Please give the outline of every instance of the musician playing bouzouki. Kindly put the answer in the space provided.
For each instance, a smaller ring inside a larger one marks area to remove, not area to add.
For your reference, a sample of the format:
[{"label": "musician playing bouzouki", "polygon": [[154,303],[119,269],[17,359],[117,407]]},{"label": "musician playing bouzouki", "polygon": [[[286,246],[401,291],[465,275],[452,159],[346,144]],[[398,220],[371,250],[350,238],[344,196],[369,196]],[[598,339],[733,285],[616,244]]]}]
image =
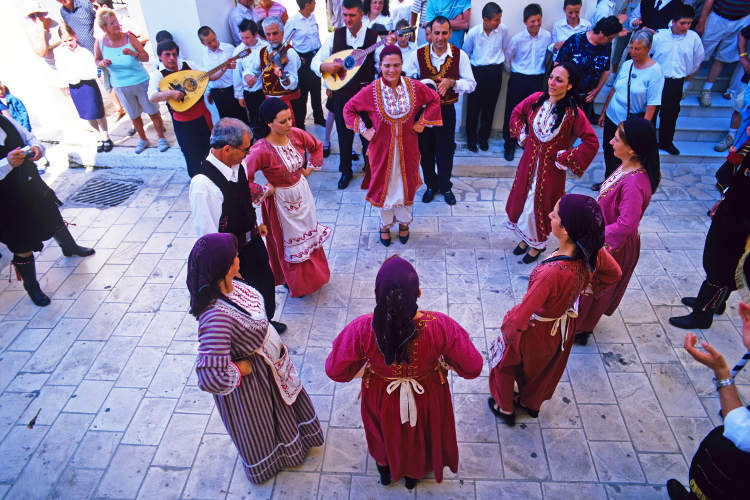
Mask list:
[{"label": "musician playing bouzouki", "polygon": [[[193,176],[199,172],[201,163],[207,155],[209,150],[209,141],[212,128],[212,119],[202,96],[194,105],[185,111],[180,112],[173,110],[171,106],[167,104],[168,109],[172,117],[174,132],[186,162],[189,175]],[[157,67],[157,71],[152,72],[150,76],[148,96],[151,102],[156,103],[171,99],[180,101],[185,95],[178,90],[159,91],[159,83],[165,76],[178,71],[200,69],[197,64],[179,58],[179,47],[173,40],[167,40],[160,43],[157,47],[157,53],[160,62]]]},{"label": "musician playing bouzouki", "polygon": [[259,78],[263,81],[261,87],[266,98],[271,97],[278,97],[285,101],[291,107],[291,102],[299,98],[300,94],[298,87],[298,72],[301,65],[301,61],[296,51],[285,43],[284,25],[278,17],[271,16],[264,19],[261,24],[269,46],[253,52],[248,66],[243,75],[244,80],[249,87],[253,86]]},{"label": "musician playing bouzouki", "polygon": [[[323,62],[334,53],[348,49],[364,49],[378,42],[378,36],[376,32],[362,27],[363,10],[361,0],[344,0],[342,6],[343,17],[345,26],[334,30],[333,34],[324,42],[312,61],[311,68],[318,76],[322,76],[322,72],[334,74],[342,73],[343,67],[342,63],[327,63]],[[342,88],[332,92],[333,108],[340,153],[339,169],[341,176],[338,185],[339,189],[346,188],[352,177],[352,147],[354,132],[345,126],[343,111],[344,104],[360,90],[374,80],[377,72],[374,55],[372,52],[366,58],[362,66],[351,81]],[[360,135],[363,147],[363,156],[366,152],[368,141]]]}]

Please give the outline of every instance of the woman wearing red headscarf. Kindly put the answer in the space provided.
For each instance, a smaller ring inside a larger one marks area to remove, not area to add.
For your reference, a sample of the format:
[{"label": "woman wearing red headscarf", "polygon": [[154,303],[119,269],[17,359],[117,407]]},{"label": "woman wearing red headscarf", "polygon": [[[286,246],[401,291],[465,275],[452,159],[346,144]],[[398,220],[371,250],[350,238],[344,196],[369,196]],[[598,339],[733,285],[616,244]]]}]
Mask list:
[{"label": "woman wearing red headscarf", "polygon": [[442,313],[418,310],[417,303],[420,293],[418,276],[411,263],[394,255],[383,263],[377,275],[375,286],[376,304],[374,312],[355,318],[335,339],[325,367],[328,376],[336,382],[348,382],[362,373],[361,412],[370,454],[375,459],[383,486],[405,476],[406,487],[412,489],[420,478],[433,471],[437,482],[442,482],[444,465],[455,473],[458,469],[458,451],[451,395],[445,371],[448,364],[461,377],[472,379],[480,374],[483,361],[468,334],[458,323]]},{"label": "woman wearing red headscarf", "polygon": [[[405,244],[409,237],[409,225],[412,220],[412,207],[416,191],[422,183],[420,176],[420,156],[417,134],[422,132],[425,126],[442,126],[439,97],[436,92],[420,82],[402,76],[402,53],[396,45],[387,45],[380,54],[380,71],[382,76],[358,92],[344,107],[344,118],[347,126],[370,141],[367,153],[371,170],[371,178],[368,186],[366,178],[362,187],[368,189],[366,198],[372,205],[380,208],[381,218],[380,241],[386,246],[390,245],[390,229],[398,220],[400,241]],[[368,129],[360,118],[362,113],[368,115],[373,125]]]},{"label": "woman wearing red headscarf", "polygon": [[[606,287],[618,281],[621,276],[620,267],[604,248],[604,223],[601,209],[593,198],[583,195],[569,194],[562,196],[549,215],[551,230],[560,242],[560,247],[548,258],[542,261],[531,273],[527,292],[520,304],[513,307],[504,317],[500,336],[491,344],[489,389],[492,395],[488,401],[492,412],[510,426],[515,424],[514,405],[525,409],[530,416],[536,417],[543,401],[551,398],[564,371],[574,338],[576,308],[579,296],[585,291],[597,295]],[[519,391],[518,398],[514,398],[514,383],[518,384]]]}]

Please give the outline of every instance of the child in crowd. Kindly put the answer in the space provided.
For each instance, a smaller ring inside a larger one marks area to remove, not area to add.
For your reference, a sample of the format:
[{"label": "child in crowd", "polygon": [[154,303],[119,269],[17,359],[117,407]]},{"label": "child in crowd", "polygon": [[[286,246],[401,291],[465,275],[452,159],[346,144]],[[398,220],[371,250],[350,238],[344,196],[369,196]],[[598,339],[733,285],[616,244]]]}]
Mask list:
[{"label": "child in crowd", "polygon": [[0,81],[0,112],[7,117],[13,119],[30,132],[31,128],[29,117],[25,106],[21,100],[10,92],[9,88]]},{"label": "child in crowd", "polygon": [[590,30],[592,25],[588,20],[580,17],[580,13],[582,6],[582,0],[564,0],[563,9],[565,16],[554,23],[552,29],[552,42],[549,48],[554,56],[568,38],[572,35]]},{"label": "child in crowd", "polygon": [[502,15],[502,8],[494,2],[489,2],[482,9],[483,24],[474,26],[469,30],[463,45],[463,49],[470,58],[472,69],[477,85],[475,91],[468,95],[466,127],[467,146],[470,151],[477,152],[477,146],[486,152],[489,148],[488,142],[494,117],[495,108],[501,88],[503,65],[505,58],[505,50],[509,40],[507,27],[501,23]]},{"label": "child in crowd", "polygon": [[[416,43],[412,41],[413,36],[409,34],[397,36],[397,45],[401,51],[403,59],[404,61],[410,53],[417,49]],[[395,28],[397,30],[409,27],[408,21],[401,19],[396,23]]]},{"label": "child in crowd", "polygon": [[700,36],[690,28],[696,14],[692,6],[684,5],[673,14],[671,26],[660,30],[654,35],[652,50],[652,58],[658,62],[663,71],[665,79],[664,88],[662,94],[659,129],[659,148],[673,155],[679,155],[679,151],[673,143],[676,123],[680,110],[680,102],[683,96],[683,85],[700,67],[704,59],[704,49]]},{"label": "child in crowd", "polygon": [[517,141],[511,138],[509,127],[510,117],[514,107],[534,92],[543,91],[545,80],[545,55],[551,40],[550,32],[542,28],[542,9],[539,4],[531,3],[526,6],[523,11],[523,17],[526,28],[512,37],[509,43],[506,55],[508,63],[506,67],[510,72],[506,102],[503,128],[504,148],[504,156],[507,162],[513,160]]}]

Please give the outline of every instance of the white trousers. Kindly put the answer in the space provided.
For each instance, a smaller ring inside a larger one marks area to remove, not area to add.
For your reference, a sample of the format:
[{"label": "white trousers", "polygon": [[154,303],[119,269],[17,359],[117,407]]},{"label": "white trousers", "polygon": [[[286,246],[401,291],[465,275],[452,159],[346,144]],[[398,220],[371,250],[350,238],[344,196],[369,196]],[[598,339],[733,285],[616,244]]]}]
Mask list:
[{"label": "white trousers", "polygon": [[396,207],[384,208],[380,208],[381,224],[381,229],[387,229],[393,226],[397,222],[407,225],[412,222],[412,206],[394,206]]}]

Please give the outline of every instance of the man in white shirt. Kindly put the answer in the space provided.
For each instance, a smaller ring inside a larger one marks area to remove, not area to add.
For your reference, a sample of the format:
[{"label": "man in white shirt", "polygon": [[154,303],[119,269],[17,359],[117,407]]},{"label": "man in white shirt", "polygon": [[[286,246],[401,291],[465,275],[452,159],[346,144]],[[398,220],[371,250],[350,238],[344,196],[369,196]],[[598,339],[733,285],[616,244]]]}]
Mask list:
[{"label": "man in white shirt", "polygon": [[[207,93],[207,101],[215,103],[220,117],[231,117],[241,119],[245,118],[245,113],[234,96],[233,68],[237,65],[235,60],[222,69],[213,74],[212,79],[209,83]],[[230,43],[219,42],[214,31],[209,26],[202,26],[198,31],[198,37],[205,48],[201,62],[204,68],[211,69],[222,64],[232,57],[235,49]]]},{"label": "man in white shirt", "polygon": [[467,148],[473,152],[478,152],[477,146],[485,152],[489,149],[488,141],[490,136],[497,100],[500,93],[503,73],[503,64],[505,60],[505,50],[509,40],[507,27],[501,23],[502,11],[499,5],[494,2],[488,2],[482,9],[483,23],[470,28],[464,41],[463,49],[470,58],[473,74],[477,83],[476,90],[468,95],[466,126]]},{"label": "man in white shirt", "polygon": [[244,122],[250,126],[254,126],[259,107],[265,97],[261,88],[262,81],[258,78],[252,86],[248,86],[243,76],[253,59],[253,55],[269,45],[264,39],[260,38],[257,23],[249,19],[243,19],[239,25],[241,43],[234,49],[233,56],[248,48],[252,51],[249,55],[236,60],[236,66],[233,72],[233,78],[234,94],[240,106],[245,109],[246,115]]},{"label": "man in white shirt", "polygon": [[588,31],[593,25],[587,20],[580,17],[580,13],[582,6],[582,0],[564,0],[563,9],[565,16],[554,23],[552,29],[552,41],[549,50],[555,55],[560,48],[569,37],[575,34]]},{"label": "man in white shirt", "polygon": [[253,8],[253,0],[236,0],[237,5],[233,8],[228,17],[228,22],[233,44],[238,46],[241,42],[241,32],[238,25],[245,19],[252,20],[257,22],[256,15]]},{"label": "man in white shirt", "polygon": [[526,28],[512,37],[508,45],[506,56],[506,68],[511,74],[508,82],[503,129],[504,147],[504,156],[507,161],[513,161],[517,141],[510,136],[509,125],[511,113],[516,106],[532,93],[542,91],[545,83],[545,60],[546,52],[551,41],[551,36],[550,32],[542,28],[542,9],[537,3],[527,4],[523,11],[524,24]]},{"label": "man in white shirt", "polygon": [[237,238],[240,273],[243,279],[263,296],[266,315],[279,333],[286,331],[286,325],[272,320],[275,313],[275,282],[266,247],[262,237],[268,233],[265,224],[258,226],[255,210],[252,204],[253,194],[248,183],[246,168],[241,162],[250,149],[251,137],[249,128],[241,121],[230,118],[223,118],[215,125],[210,138],[211,149],[201,166],[200,172],[191,179],[189,194],[190,205],[195,229],[197,236],[219,232],[231,233]]},{"label": "man in white shirt", "polygon": [[704,59],[704,51],[703,44],[698,33],[689,29],[695,16],[695,10],[689,5],[683,5],[679,11],[673,16],[671,27],[658,30],[653,39],[651,57],[659,63],[662,68],[665,77],[665,81],[661,102],[659,132],[659,148],[673,155],[679,155],[679,151],[675,146],[673,141],[677,119],[680,111],[680,102],[683,96],[683,86],[686,80],[691,78],[694,73],[698,71]]},{"label": "man in white shirt", "polygon": [[[403,65],[403,72],[406,76],[419,79],[430,79],[435,83],[441,103],[442,126],[426,128],[419,136],[419,143],[422,171],[427,188],[421,200],[425,203],[431,202],[436,193],[442,192],[447,205],[454,205],[456,201],[452,188],[451,178],[455,148],[455,134],[456,112],[454,105],[458,100],[459,94],[474,92],[477,85],[473,75],[469,58],[464,51],[449,43],[452,33],[450,20],[443,16],[436,16],[431,23],[432,41],[430,45],[418,49],[407,58]],[[437,162],[437,173],[435,168]]]},{"label": "man in white shirt", "polygon": [[283,31],[292,38],[292,43],[301,60],[301,66],[299,72],[299,80],[300,98],[294,101],[294,111],[296,126],[304,130],[305,128],[304,122],[306,117],[308,94],[310,94],[314,123],[321,126],[325,126],[325,120],[322,107],[321,94],[321,84],[320,77],[313,72],[310,67],[313,58],[321,46],[318,24],[313,13],[316,5],[316,0],[297,0],[300,11],[288,20]]}]

